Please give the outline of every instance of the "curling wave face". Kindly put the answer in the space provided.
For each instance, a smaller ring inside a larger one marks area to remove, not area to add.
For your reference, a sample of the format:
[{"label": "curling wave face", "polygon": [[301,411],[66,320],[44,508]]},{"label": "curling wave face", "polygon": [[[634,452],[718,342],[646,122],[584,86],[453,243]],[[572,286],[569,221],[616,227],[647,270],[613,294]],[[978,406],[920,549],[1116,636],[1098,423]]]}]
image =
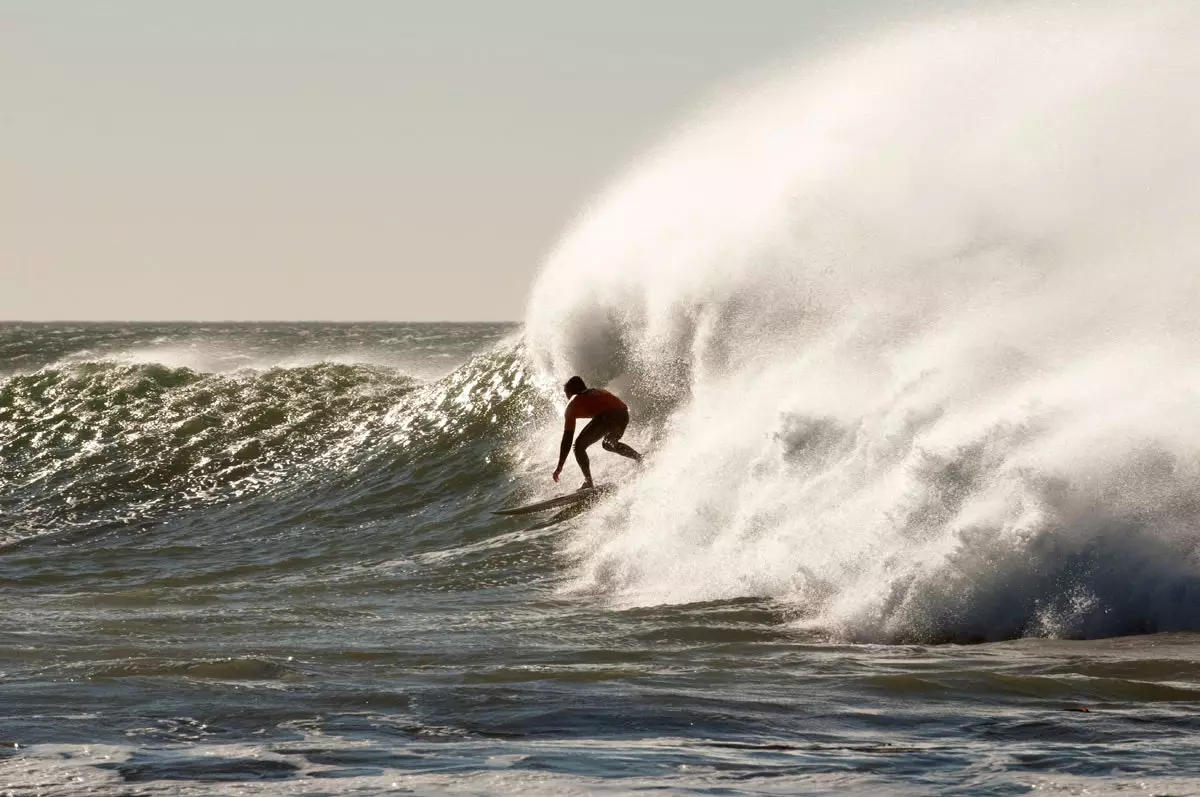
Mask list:
[{"label": "curling wave face", "polygon": [[47,492],[57,497],[40,511],[31,507],[29,520],[45,527],[130,521],[156,516],[186,500],[191,506],[219,497],[240,496],[322,466],[322,461],[346,453],[341,444],[412,388],[412,379],[392,371],[363,366],[329,364],[222,375],[150,364],[126,365],[100,361],[46,369],[6,380],[0,390],[0,414],[8,465],[0,477],[14,486],[6,496],[20,505],[39,504]]},{"label": "curling wave face", "polygon": [[[524,367],[518,348],[506,343],[483,353],[440,378],[422,381],[387,359],[358,352],[352,357],[305,351],[305,337],[318,337],[324,346],[355,343],[355,327],[228,326],[208,328],[166,325],[161,336],[147,327],[104,325],[79,327],[8,327],[0,330],[5,375],[0,378],[0,497],[6,520],[2,543],[9,544],[48,535],[144,529],[206,506],[262,496],[272,507],[319,507],[323,515],[395,513],[397,484],[421,490],[445,471],[478,475],[503,432],[511,407],[520,406]],[[461,356],[454,326],[445,329],[401,328],[404,339],[394,349],[410,352],[420,347],[418,337],[429,336],[456,358]],[[476,347],[505,333],[500,327],[464,331],[462,346]],[[361,338],[385,350],[390,341],[375,328],[357,330]],[[475,446],[465,464],[455,450],[465,444]],[[425,363],[436,362],[438,352],[424,352]]]},{"label": "curling wave face", "polygon": [[1200,16],[1189,3],[1030,5],[915,25],[805,64],[704,111],[601,197],[552,253],[531,293],[525,339],[539,379],[548,385],[573,372],[616,385],[648,423],[653,453],[641,477],[583,525],[568,545],[576,589],[602,592],[623,606],[769,595],[787,601],[796,622],[856,640],[974,640],[1036,635],[1091,637],[1200,628],[1200,339],[1194,220],[1200,217],[1200,106],[1193,101],[1200,70]]}]

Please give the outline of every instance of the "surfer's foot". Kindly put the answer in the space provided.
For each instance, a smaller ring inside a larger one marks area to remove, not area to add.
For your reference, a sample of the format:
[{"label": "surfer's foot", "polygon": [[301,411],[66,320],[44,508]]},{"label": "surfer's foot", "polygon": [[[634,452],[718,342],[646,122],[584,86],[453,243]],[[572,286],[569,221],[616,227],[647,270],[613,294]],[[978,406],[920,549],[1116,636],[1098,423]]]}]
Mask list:
[{"label": "surfer's foot", "polygon": [[578,490],[578,491],[594,489],[594,485],[592,481],[589,480],[584,482],[582,486]]}]

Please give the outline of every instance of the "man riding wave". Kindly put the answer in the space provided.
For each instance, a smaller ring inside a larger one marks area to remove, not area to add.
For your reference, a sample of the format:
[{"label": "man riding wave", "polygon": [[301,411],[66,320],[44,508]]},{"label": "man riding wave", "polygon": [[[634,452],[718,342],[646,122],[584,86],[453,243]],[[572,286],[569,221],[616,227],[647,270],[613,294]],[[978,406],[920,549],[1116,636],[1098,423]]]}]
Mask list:
[{"label": "man riding wave", "polygon": [[642,458],[640,454],[627,444],[620,442],[629,421],[628,407],[621,399],[604,389],[588,388],[581,377],[573,376],[564,384],[564,391],[569,401],[565,413],[565,423],[558,463],[552,478],[557,482],[571,448],[577,419],[591,419],[574,441],[575,456],[585,480],[580,489],[594,489],[586,448],[603,438],[602,448],[640,462]]}]

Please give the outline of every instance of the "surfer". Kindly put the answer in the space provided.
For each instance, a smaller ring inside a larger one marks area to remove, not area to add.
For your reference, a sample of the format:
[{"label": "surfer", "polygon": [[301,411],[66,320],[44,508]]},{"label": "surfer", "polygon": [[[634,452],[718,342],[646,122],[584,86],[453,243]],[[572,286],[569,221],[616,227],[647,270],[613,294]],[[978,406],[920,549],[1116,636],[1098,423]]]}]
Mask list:
[{"label": "surfer", "polygon": [[640,462],[642,458],[640,454],[627,444],[620,442],[629,420],[628,407],[621,399],[604,389],[588,388],[580,376],[572,376],[563,386],[569,402],[565,412],[565,423],[557,469],[553,472],[553,480],[557,482],[572,446],[577,418],[591,419],[574,441],[575,457],[585,478],[580,490],[594,487],[586,448],[603,438],[602,448]]}]

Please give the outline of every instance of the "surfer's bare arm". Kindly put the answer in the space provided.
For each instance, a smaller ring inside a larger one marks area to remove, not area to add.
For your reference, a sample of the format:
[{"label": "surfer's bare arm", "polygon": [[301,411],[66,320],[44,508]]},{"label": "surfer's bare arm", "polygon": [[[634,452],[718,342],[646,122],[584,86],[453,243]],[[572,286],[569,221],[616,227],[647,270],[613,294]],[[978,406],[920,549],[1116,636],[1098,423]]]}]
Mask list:
[{"label": "surfer's bare arm", "polygon": [[564,431],[560,448],[560,455],[557,467],[553,475],[553,480],[557,482],[560,474],[567,458],[571,450],[575,429],[575,423],[574,419],[566,419]]}]

